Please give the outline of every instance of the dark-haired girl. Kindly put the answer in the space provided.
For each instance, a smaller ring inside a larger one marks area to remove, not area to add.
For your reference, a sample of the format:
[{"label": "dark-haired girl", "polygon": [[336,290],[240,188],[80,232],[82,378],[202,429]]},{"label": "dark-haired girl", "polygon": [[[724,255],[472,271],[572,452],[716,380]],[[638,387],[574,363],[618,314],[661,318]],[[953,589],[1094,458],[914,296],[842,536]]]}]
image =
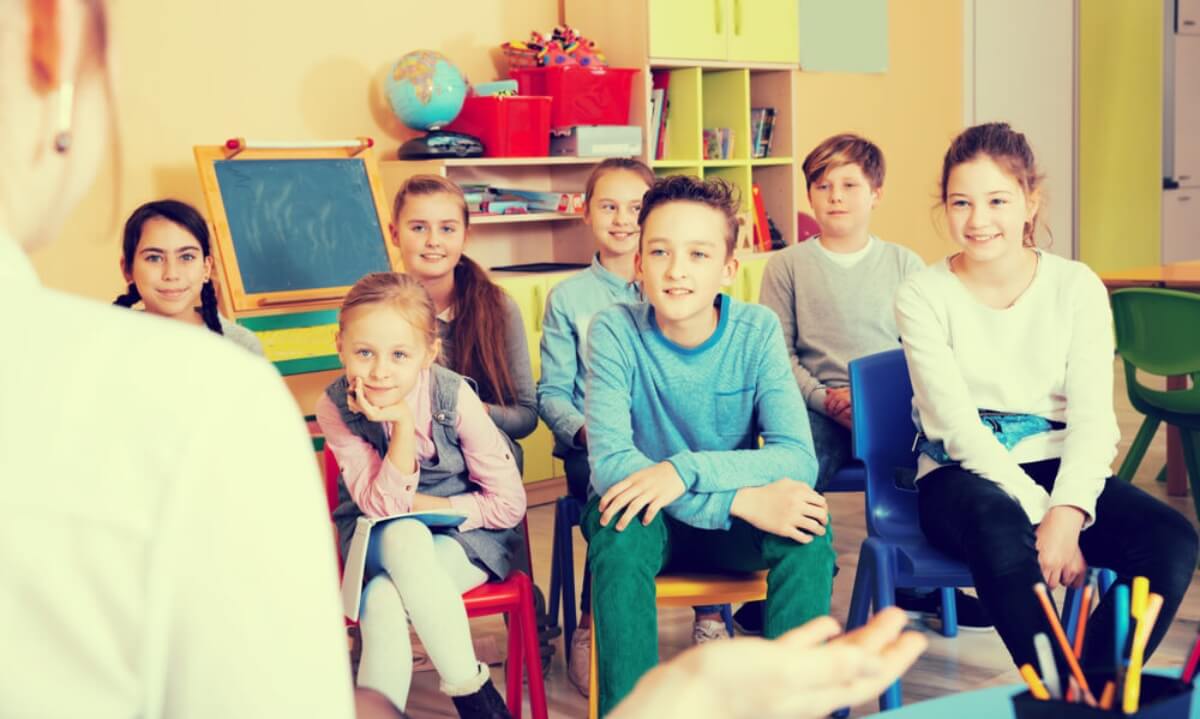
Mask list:
[{"label": "dark-haired girl", "polygon": [[175,200],[160,200],[145,203],[132,213],[124,227],[121,266],[128,287],[126,293],[116,298],[114,304],[129,308],[141,301],[147,313],[206,327],[214,333],[226,336],[237,344],[258,355],[263,355],[261,344],[252,332],[218,314],[216,296],[211,277],[213,266],[210,237],[205,219],[191,205]]},{"label": "dark-haired girl", "polygon": [[436,307],[442,350],[440,363],[473,380],[493,422],[513,441],[520,467],[521,451],[514,441],[530,435],[536,427],[538,417],[535,391],[524,325],[516,302],[490,280],[479,265],[463,254],[469,220],[466,202],[460,187],[440,176],[416,175],[407,180],[395,198],[391,231],[394,242],[400,249],[406,272],[418,280],[429,293]]}]

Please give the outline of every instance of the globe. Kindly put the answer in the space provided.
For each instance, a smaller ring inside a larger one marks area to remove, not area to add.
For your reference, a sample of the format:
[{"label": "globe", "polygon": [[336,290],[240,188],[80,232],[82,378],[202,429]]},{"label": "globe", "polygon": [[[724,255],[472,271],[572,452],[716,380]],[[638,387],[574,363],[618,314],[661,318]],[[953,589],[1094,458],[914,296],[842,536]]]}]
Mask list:
[{"label": "globe", "polygon": [[401,122],[414,130],[436,130],[453,121],[460,111],[466,96],[468,84],[466,78],[449,60],[439,53],[428,50],[418,50],[406,54],[397,61],[385,82],[385,89],[392,111]]}]

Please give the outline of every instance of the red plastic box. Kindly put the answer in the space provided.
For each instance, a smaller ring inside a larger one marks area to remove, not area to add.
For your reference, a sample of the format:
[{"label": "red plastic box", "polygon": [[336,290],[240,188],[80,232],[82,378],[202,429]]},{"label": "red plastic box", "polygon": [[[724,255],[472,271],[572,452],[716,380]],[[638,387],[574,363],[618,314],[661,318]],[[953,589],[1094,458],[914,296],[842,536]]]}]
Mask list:
[{"label": "red plastic box", "polygon": [[510,70],[510,76],[517,80],[520,95],[550,95],[553,99],[550,122],[552,128],[580,125],[627,125],[629,120],[632,80],[638,68],[588,67],[574,65],[515,69]]},{"label": "red plastic box", "polygon": [[460,115],[444,129],[468,134],[479,138],[483,144],[485,157],[540,157],[549,155],[551,98],[543,96],[492,96],[478,97],[466,97]]}]

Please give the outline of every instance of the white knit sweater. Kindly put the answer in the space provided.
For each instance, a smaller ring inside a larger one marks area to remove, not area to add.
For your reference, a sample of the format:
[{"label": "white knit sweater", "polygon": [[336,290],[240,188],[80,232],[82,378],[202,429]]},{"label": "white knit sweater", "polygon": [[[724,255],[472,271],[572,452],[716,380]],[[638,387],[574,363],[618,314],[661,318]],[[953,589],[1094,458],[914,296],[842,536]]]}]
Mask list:
[{"label": "white knit sweater", "polygon": [[[1033,523],[1039,523],[1051,505],[1077,506],[1087,514],[1086,527],[1094,520],[1095,504],[1114,459],[1119,432],[1113,408],[1113,338],[1111,310],[1103,283],[1086,265],[1042,252],[1033,282],[1011,307],[998,311],[979,302],[942,261],[910,277],[896,295],[896,316],[915,392],[914,403],[919,425],[931,440],[942,440],[948,454],[966,469],[998,484],[1019,502]],[[1066,429],[1028,437],[1008,451],[978,419],[978,409],[1033,414],[1067,423]],[[1058,457],[1063,460],[1051,495],[1021,470],[1019,464]],[[919,461],[918,478],[940,466],[924,454]]]}]

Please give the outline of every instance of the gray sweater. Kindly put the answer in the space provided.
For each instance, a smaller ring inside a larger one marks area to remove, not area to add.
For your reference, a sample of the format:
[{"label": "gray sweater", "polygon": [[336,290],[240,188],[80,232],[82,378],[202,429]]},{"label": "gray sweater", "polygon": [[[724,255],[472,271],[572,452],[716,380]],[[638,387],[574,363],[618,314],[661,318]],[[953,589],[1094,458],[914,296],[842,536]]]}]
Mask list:
[{"label": "gray sweater", "polygon": [[[534,431],[538,420],[536,395],[524,323],[517,303],[505,293],[503,311],[505,315],[507,331],[505,340],[508,356],[508,361],[517,402],[509,405],[487,404],[489,415],[498,428],[513,440],[522,439]],[[450,337],[455,318],[448,322],[438,319],[438,326],[443,345],[442,357],[451,356]],[[457,367],[449,367],[457,372],[462,370]]]},{"label": "gray sweater", "polygon": [[826,389],[849,385],[848,364],[852,359],[899,347],[899,336],[894,317],[895,293],[906,276],[925,267],[921,258],[909,249],[873,238],[866,256],[850,267],[843,267],[828,258],[815,237],[779,252],[769,260],[764,272],[759,301],[779,316],[793,372],[808,406],[823,415]]}]

